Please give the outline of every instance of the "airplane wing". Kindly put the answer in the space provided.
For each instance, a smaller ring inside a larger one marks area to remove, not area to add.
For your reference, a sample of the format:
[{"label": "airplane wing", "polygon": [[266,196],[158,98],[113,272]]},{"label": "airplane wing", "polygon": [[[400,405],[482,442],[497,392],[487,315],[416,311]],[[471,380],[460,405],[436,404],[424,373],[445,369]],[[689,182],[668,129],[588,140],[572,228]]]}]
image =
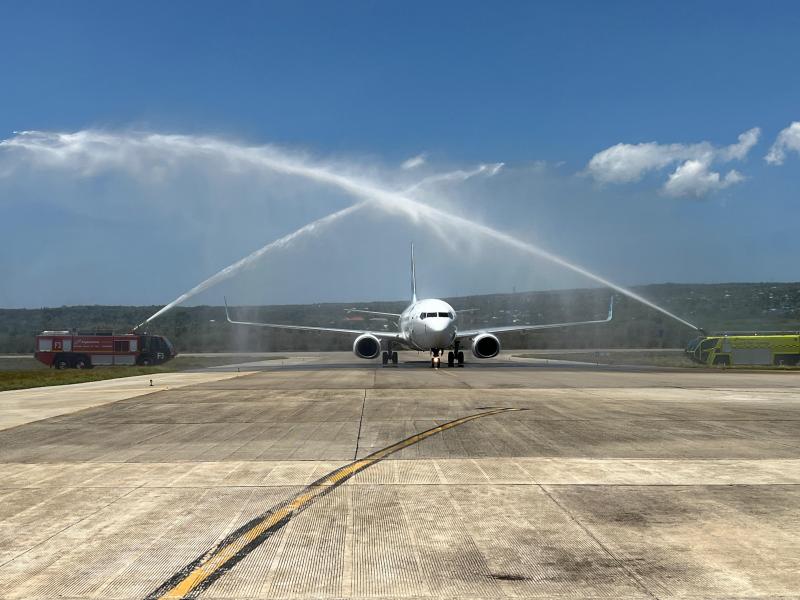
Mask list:
[{"label": "airplane wing", "polygon": [[471,330],[458,331],[457,338],[471,338],[483,333],[497,333],[516,332],[557,328],[593,324],[600,324],[610,322],[613,317],[613,295],[610,301],[608,314],[605,319],[574,322],[546,324],[504,326],[496,327],[491,326],[479,329]]},{"label": "airplane wing", "polygon": [[402,341],[402,339],[399,332],[375,331],[348,329],[318,327],[268,323],[240,321],[232,320],[230,316],[226,299],[225,302],[226,317],[228,322],[234,324],[241,325],[265,327],[279,329],[322,332],[337,333],[355,335],[370,334],[378,338]]},{"label": "airplane wing", "polygon": [[402,315],[396,313],[391,313],[374,311],[351,308],[352,309],[346,309],[346,313],[355,313],[373,315],[389,317],[398,318]]}]

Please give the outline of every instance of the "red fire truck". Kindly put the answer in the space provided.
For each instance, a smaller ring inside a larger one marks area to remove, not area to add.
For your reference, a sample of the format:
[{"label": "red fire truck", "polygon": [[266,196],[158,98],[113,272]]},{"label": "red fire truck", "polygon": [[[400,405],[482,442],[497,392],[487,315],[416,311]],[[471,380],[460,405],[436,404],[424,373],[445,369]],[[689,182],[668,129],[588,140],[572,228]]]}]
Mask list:
[{"label": "red fire truck", "polygon": [[36,337],[35,358],[46,365],[59,369],[72,368],[89,368],[102,365],[155,365],[163,363],[177,355],[173,346],[166,337],[146,334],[115,334],[111,331],[44,331]]}]

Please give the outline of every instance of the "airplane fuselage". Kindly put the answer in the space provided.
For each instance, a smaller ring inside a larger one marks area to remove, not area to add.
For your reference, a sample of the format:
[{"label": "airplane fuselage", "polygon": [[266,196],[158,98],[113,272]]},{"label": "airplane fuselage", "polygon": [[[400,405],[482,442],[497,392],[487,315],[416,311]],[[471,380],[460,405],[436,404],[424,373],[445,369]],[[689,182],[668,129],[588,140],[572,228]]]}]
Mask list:
[{"label": "airplane fuselage", "polygon": [[409,346],[417,350],[428,351],[435,349],[444,349],[452,347],[457,334],[457,313],[447,302],[437,299],[425,299],[414,302],[401,313],[399,320],[399,329],[402,337]]}]

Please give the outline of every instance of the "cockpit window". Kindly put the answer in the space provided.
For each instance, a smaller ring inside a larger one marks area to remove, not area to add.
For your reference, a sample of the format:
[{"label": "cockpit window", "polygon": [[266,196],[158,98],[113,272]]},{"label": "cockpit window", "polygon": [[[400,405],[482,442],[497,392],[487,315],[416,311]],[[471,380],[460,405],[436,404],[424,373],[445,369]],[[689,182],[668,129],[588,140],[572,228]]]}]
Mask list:
[{"label": "cockpit window", "polygon": [[420,319],[425,319],[427,317],[427,313],[421,313],[420,315]]},{"label": "cockpit window", "polygon": [[437,314],[439,315],[437,316],[442,317],[449,318],[449,313],[445,312],[441,312]]}]

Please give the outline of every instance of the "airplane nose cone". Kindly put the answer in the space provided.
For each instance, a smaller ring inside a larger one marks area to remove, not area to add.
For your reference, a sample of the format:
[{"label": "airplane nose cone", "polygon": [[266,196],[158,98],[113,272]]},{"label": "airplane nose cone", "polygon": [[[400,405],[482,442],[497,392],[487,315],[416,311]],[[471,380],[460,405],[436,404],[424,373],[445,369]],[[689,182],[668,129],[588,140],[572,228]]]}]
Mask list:
[{"label": "airplane nose cone", "polygon": [[425,324],[427,325],[429,331],[435,333],[441,332],[446,330],[449,324],[449,320],[442,318],[435,319],[431,319],[430,323]]},{"label": "airplane nose cone", "polygon": [[453,335],[453,331],[452,321],[448,319],[443,318],[439,319],[431,320],[426,324],[426,328],[428,336],[428,342],[431,347],[437,347],[441,348],[449,346],[452,342]]}]

